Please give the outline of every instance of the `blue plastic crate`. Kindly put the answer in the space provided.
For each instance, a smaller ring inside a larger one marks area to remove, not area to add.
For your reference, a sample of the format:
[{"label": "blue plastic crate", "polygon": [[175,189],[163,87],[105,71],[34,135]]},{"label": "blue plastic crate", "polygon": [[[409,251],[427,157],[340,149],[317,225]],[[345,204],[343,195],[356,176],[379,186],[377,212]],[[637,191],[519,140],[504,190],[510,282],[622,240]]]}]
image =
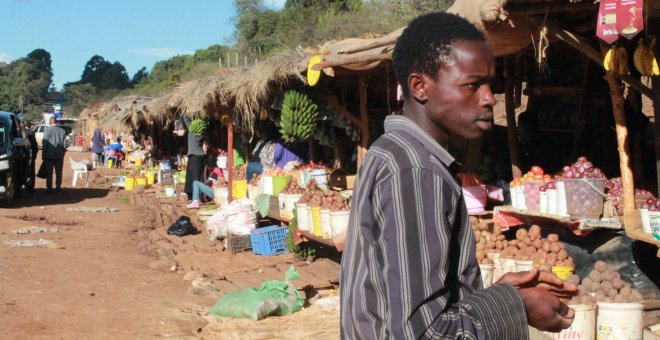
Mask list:
[{"label": "blue plastic crate", "polygon": [[250,236],[253,252],[260,255],[268,256],[280,254],[288,252],[286,245],[286,237],[289,230],[287,227],[281,227],[276,225],[256,229],[251,232]]}]

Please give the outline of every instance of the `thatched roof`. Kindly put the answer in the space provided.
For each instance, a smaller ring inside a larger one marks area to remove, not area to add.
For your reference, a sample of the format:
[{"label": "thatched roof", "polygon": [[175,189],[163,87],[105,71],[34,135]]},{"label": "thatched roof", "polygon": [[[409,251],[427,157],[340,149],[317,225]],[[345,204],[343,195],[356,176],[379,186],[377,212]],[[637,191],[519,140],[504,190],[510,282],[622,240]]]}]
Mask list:
[{"label": "thatched roof", "polygon": [[131,96],[116,97],[103,105],[96,115],[98,120],[97,127],[104,129],[121,129],[123,124],[123,119],[126,113],[131,111],[134,107],[137,107],[153,99],[152,98],[143,96],[129,95]]},{"label": "thatched roof", "polygon": [[274,93],[282,90],[284,85],[295,79],[305,83],[305,78],[301,75],[298,65],[309,57],[309,53],[297,48],[296,50],[279,53],[250,67],[234,69],[232,71],[203,78],[197,81],[185,83],[177,88],[172,95],[168,103],[168,107],[177,107],[178,112],[190,116],[196,116],[204,114],[214,117],[225,115],[231,110],[236,114],[241,116],[241,121],[245,128],[251,128],[257,114],[264,104],[268,102]]}]

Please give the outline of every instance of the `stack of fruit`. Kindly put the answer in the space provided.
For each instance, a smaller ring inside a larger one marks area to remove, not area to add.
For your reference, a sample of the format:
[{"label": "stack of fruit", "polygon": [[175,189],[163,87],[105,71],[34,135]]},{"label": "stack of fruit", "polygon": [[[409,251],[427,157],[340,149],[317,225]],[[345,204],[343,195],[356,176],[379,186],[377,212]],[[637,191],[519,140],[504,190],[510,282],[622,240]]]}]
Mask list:
[{"label": "stack of fruit", "polygon": [[299,194],[303,194],[303,189],[298,185],[298,181],[296,178],[292,178],[287,185],[283,191],[281,192],[288,195]]},{"label": "stack of fruit", "polygon": [[307,95],[293,90],[289,90],[284,94],[284,98],[282,106],[282,113],[280,121],[280,132],[286,143],[298,141],[303,141],[309,138],[317,129],[318,111],[318,107]]},{"label": "stack of fruit", "polygon": [[643,298],[639,291],[632,289],[630,284],[622,280],[621,276],[618,272],[608,268],[607,262],[601,261],[597,261],[588,276],[584,278],[580,281],[580,277],[574,274],[568,277],[566,281],[577,285],[578,291],[578,295],[571,300],[568,304],[593,304],[597,302],[621,303],[638,302],[642,302]]}]

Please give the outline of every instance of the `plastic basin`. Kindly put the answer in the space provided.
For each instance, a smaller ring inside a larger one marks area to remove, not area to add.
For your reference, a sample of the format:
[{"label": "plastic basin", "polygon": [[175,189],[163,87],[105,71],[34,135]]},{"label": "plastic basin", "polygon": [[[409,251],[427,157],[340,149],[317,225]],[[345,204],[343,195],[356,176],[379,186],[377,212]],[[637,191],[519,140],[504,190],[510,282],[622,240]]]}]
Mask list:
[{"label": "plastic basin", "polygon": [[599,193],[603,193],[606,179],[563,179],[567,211],[568,215],[572,218],[577,219],[599,219],[603,211],[604,197]]}]

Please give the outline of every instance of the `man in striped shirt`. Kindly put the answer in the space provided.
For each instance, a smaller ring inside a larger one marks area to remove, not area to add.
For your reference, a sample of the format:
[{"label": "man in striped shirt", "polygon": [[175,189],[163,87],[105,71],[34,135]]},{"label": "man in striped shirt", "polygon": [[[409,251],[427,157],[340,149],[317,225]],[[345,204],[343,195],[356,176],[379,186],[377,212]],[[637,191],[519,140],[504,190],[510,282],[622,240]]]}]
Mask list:
[{"label": "man in striped shirt", "polygon": [[561,302],[575,292],[576,286],[563,283],[550,273],[534,271],[506,275],[489,289],[483,289],[475,253],[475,241],[456,174],[460,166],[445,149],[453,136],[474,140],[492,127],[494,98],[489,86],[495,74],[494,58],[481,33],[464,19],[445,13],[431,13],[413,20],[398,39],[393,56],[395,73],[405,96],[403,114],[386,117],[385,134],[372,144],[358,175],[341,269],[341,333],[343,339],[416,339],[421,338],[524,339],[528,337],[528,324],[543,330],[558,331],[571,325],[574,312]]}]

